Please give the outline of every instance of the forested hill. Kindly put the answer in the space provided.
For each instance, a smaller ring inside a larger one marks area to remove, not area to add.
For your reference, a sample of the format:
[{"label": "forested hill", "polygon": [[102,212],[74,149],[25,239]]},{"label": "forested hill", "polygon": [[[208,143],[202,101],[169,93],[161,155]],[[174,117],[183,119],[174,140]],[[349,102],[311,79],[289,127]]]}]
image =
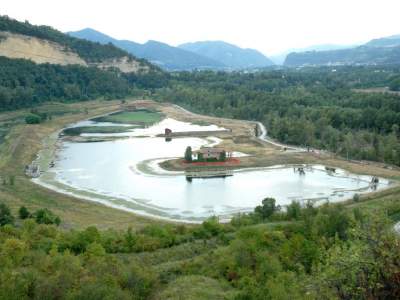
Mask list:
[{"label": "forested hill", "polygon": [[379,65],[400,64],[400,36],[393,36],[385,38],[375,39],[359,47],[345,49],[324,51],[311,51],[298,53],[294,52],[289,54],[286,58],[284,65],[287,66],[322,65]]},{"label": "forested hill", "polygon": [[116,98],[121,98],[143,92],[143,89],[147,89],[159,87],[164,84],[168,74],[158,71],[151,71],[137,74],[133,73],[122,73],[117,70],[103,70],[96,68],[77,65],[39,64],[23,59],[11,59],[0,56],[0,64],[1,68],[0,77],[0,111],[36,106],[41,103],[48,101],[82,101],[99,98],[107,99]]},{"label": "forested hill", "polygon": [[[48,57],[53,57],[61,53],[72,56],[74,55],[78,56],[74,62],[83,65],[93,65],[101,68],[116,67],[123,71],[143,71],[154,70],[155,67],[143,59],[139,59],[119,48],[111,44],[102,44],[72,37],[48,26],[38,26],[32,25],[28,22],[22,22],[12,19],[7,16],[0,16],[0,55],[18,59],[17,53],[21,53],[19,58],[29,58],[34,61],[34,57],[40,54],[34,53],[26,53],[35,50],[29,48],[30,43],[34,43],[36,38],[38,41],[37,46],[48,46],[43,51],[49,50]],[[26,46],[23,50],[18,48]],[[42,52],[42,56],[47,55]],[[56,58],[61,61],[62,58]]]},{"label": "forested hill", "polygon": [[272,61],[264,55],[258,51],[253,49],[244,49],[232,44],[221,41],[200,41],[202,42],[186,43],[179,46],[181,48],[220,62],[229,68],[234,70],[243,69],[260,68],[273,65]]},{"label": "forested hill", "polygon": [[0,16],[0,111],[29,107],[34,107],[39,104],[48,101],[84,101],[90,99],[101,99],[120,98],[140,93],[145,89],[154,88],[164,84],[165,79],[168,75],[163,73],[160,69],[144,60],[135,57],[111,44],[104,45],[68,36],[48,26],[36,26],[14,20],[6,16]]},{"label": "forested hill", "polygon": [[374,39],[367,43],[366,46],[375,47],[389,47],[400,46],[400,35],[392,35],[394,36],[390,36],[382,38]]}]

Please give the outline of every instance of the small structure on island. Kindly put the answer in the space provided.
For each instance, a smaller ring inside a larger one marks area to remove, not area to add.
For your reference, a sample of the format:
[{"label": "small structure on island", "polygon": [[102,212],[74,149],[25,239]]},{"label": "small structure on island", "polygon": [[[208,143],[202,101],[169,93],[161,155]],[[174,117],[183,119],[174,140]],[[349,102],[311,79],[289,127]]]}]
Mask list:
[{"label": "small structure on island", "polygon": [[371,186],[372,190],[376,190],[379,184],[379,178],[375,176],[373,176],[370,183],[370,188]]},{"label": "small structure on island", "polygon": [[[227,159],[232,157],[232,152],[226,152],[223,148],[219,148],[205,147],[201,148],[197,151],[192,151],[192,147],[188,146],[185,151],[184,158],[186,163],[193,163],[194,165],[207,166],[223,166]],[[193,178],[224,178],[229,176],[233,176],[233,171],[228,169],[226,167],[222,168],[210,168],[194,169],[196,170],[189,169],[185,170],[186,180],[191,182]]]},{"label": "small structure on island", "polygon": [[332,167],[325,166],[325,169],[327,172],[334,173],[336,172],[336,168]]},{"label": "small structure on island", "polygon": [[303,166],[298,166],[300,167],[295,168],[297,167],[294,167],[294,171],[296,174],[296,172],[300,174],[301,175],[305,175],[305,171]]},{"label": "small structure on island", "polygon": [[373,176],[371,180],[371,184],[376,185],[379,183],[379,178],[375,176]]},{"label": "small structure on island", "polygon": [[171,135],[172,134],[172,130],[168,128],[165,128],[165,136],[167,137]]},{"label": "small structure on island", "polygon": [[196,179],[219,178],[224,178],[233,176],[233,170],[225,169],[222,169],[218,170],[210,170],[194,171],[190,171],[186,170],[185,173],[186,180],[189,182],[192,182],[192,179]]},{"label": "small structure on island", "polygon": [[191,163],[210,163],[210,164],[218,162],[218,163],[222,162],[226,162],[227,160],[232,158],[232,152],[226,152],[225,149],[221,148],[203,147],[196,151],[192,151],[192,147],[188,146],[185,151],[184,156],[185,161]]},{"label": "small structure on island", "polygon": [[198,152],[202,157],[204,159],[216,159],[218,160],[222,157],[220,156],[225,156],[226,158],[226,153],[224,149],[222,148],[202,147]]},{"label": "small structure on island", "polygon": [[171,137],[172,133],[172,130],[168,128],[165,128],[165,132],[164,133],[165,137],[165,141],[168,142],[170,142],[172,139],[172,135]]}]

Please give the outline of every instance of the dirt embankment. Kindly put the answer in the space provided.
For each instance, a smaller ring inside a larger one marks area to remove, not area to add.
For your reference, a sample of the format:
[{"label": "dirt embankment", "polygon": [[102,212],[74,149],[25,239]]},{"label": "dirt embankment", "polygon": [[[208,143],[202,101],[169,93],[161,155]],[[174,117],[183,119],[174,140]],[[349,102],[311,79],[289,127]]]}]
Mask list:
[{"label": "dirt embankment", "polygon": [[125,57],[110,59],[95,63],[88,63],[72,50],[52,41],[45,40],[30,36],[1,31],[0,32],[0,56],[16,59],[27,59],[39,64],[45,63],[65,65],[75,64],[85,66],[93,66],[101,69],[116,68],[124,73],[133,72],[145,72],[150,68],[139,61]]},{"label": "dirt embankment", "polygon": [[147,65],[143,65],[138,61],[134,60],[127,57],[123,57],[121,58],[117,58],[108,60],[98,63],[90,63],[90,66],[94,66],[101,69],[116,68],[118,68],[121,72],[126,73],[134,72],[134,73],[146,71],[149,69]]},{"label": "dirt embankment", "polygon": [[34,37],[6,32],[0,32],[0,56],[5,56],[11,58],[17,58],[28,59],[40,64],[45,63],[58,64],[62,65],[75,64],[86,66],[86,62],[82,59],[74,52],[56,43]]}]

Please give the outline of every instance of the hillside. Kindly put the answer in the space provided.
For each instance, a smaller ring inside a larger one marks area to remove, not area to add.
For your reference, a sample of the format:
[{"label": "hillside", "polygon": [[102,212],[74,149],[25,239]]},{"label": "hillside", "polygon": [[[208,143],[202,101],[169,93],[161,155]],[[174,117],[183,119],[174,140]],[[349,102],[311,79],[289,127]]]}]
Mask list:
[{"label": "hillside", "polygon": [[76,53],[70,50],[66,50],[64,47],[57,43],[25,35],[11,33],[2,31],[4,32],[0,32],[0,55],[10,58],[21,58],[31,60],[37,63],[47,63],[64,65],[75,64],[87,66],[87,63]]},{"label": "hillside", "polygon": [[400,36],[392,36],[384,38],[375,39],[359,47],[335,50],[323,51],[309,51],[301,53],[295,52],[288,54],[284,63],[285,66],[323,65],[368,65],[391,64],[400,64]]},{"label": "hillside", "polygon": [[137,57],[145,59],[167,70],[182,70],[205,69],[218,69],[225,68],[223,64],[212,59],[163,43],[156,41],[149,41],[143,44],[138,43],[126,40],[118,40],[95,30],[90,28],[87,28],[82,30],[68,33],[71,36],[103,44],[111,43]]},{"label": "hillside", "polygon": [[36,63],[46,63],[66,65],[71,64],[78,64],[84,66],[93,66],[101,68],[105,68],[114,67],[119,69],[123,72],[137,72],[148,71],[155,68],[147,62],[139,59],[112,45],[104,45],[68,36],[48,26],[36,26],[32,25],[27,22],[23,23],[12,19],[6,16],[0,16],[0,55],[12,58],[18,58],[29,59]]},{"label": "hillside", "polygon": [[284,62],[288,54],[294,52],[300,52],[317,51],[321,51],[336,50],[350,48],[356,47],[356,45],[348,45],[328,44],[321,44],[317,45],[312,45],[307,47],[301,48],[294,48],[286,50],[280,53],[275,54],[269,57],[274,63],[278,65],[282,65]]},{"label": "hillside", "polygon": [[273,65],[272,61],[261,53],[256,50],[252,49],[244,49],[234,45],[221,41],[205,41],[201,42],[188,43],[178,46],[181,48],[186,50],[191,51],[197,54],[202,55],[220,62],[229,68],[234,69],[256,68],[260,67],[264,67]]},{"label": "hillside", "polygon": [[400,35],[395,35],[391,36],[382,38],[374,39],[367,43],[366,46],[373,47],[391,47],[400,46]]}]

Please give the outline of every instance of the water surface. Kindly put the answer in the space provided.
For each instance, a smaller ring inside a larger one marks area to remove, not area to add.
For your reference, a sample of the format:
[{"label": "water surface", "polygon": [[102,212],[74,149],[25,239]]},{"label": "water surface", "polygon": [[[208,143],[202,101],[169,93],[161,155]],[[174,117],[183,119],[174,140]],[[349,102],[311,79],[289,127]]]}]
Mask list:
[{"label": "water surface", "polygon": [[[373,191],[370,185],[371,177],[351,174],[339,169],[334,173],[326,172],[324,166],[317,165],[305,167],[305,175],[301,175],[291,167],[279,166],[268,168],[236,171],[233,176],[224,178],[194,179],[189,183],[182,172],[159,172],[155,170],[146,173],[146,168],[155,167],[149,162],[162,158],[182,157],[187,146],[198,149],[202,146],[218,143],[218,138],[176,138],[169,142],[155,135],[162,132],[166,126],[174,131],[210,131],[223,129],[214,125],[208,126],[193,125],[168,118],[150,128],[137,128],[121,134],[83,134],[87,136],[122,136],[126,138],[94,143],[79,143],[63,141],[56,157],[56,167],[48,170],[37,180],[50,187],[88,199],[142,214],[177,220],[199,221],[216,214],[227,219],[234,213],[251,211],[266,197],[274,197],[279,205],[288,205],[292,200],[303,201],[311,199],[315,201],[339,201],[350,198],[356,193],[362,193]],[[388,181],[381,178],[378,189],[388,186]]]}]

